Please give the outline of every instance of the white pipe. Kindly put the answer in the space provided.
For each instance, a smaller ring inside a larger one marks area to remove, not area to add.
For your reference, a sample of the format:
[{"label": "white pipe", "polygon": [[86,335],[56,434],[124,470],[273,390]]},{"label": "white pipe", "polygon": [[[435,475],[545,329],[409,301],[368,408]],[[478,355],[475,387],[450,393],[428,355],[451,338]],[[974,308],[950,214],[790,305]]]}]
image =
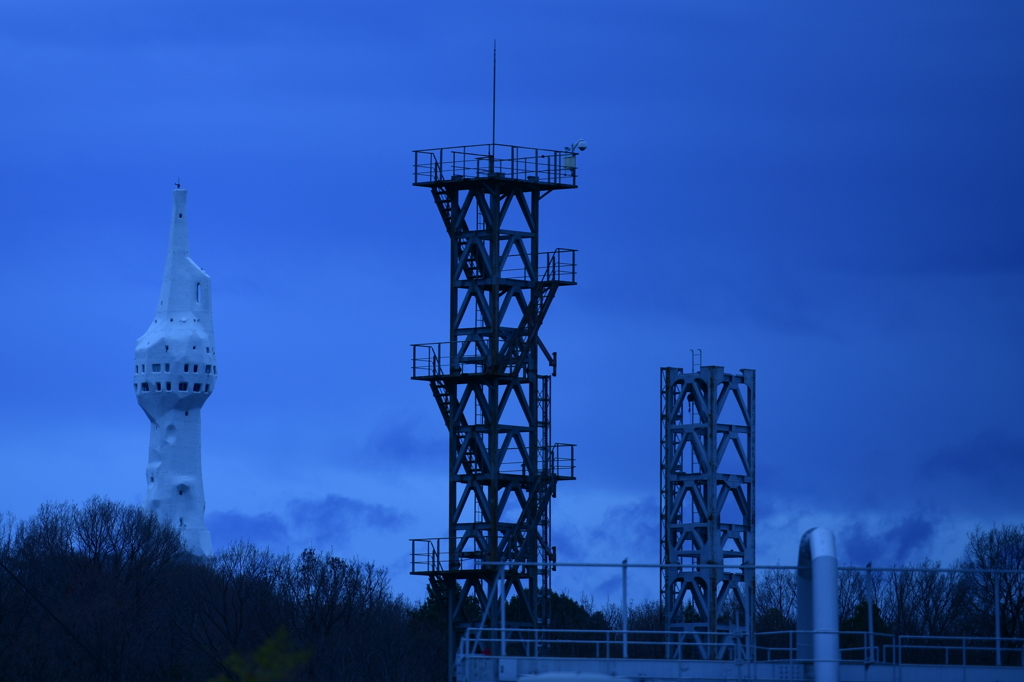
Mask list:
[{"label": "white pipe", "polygon": [[797,572],[798,630],[798,659],[813,660],[815,682],[838,682],[839,677],[838,568],[834,536],[831,531],[821,528],[813,528],[805,533],[801,540]]},{"label": "white pipe", "polygon": [[628,559],[624,559],[622,563],[622,618],[623,658],[628,658],[628,612],[627,589],[627,569]]},{"label": "white pipe", "polygon": [[500,617],[501,637],[501,644],[500,653],[503,657],[507,655],[506,615],[506,586],[505,565],[503,564],[500,571],[499,590],[499,597],[501,605]]}]

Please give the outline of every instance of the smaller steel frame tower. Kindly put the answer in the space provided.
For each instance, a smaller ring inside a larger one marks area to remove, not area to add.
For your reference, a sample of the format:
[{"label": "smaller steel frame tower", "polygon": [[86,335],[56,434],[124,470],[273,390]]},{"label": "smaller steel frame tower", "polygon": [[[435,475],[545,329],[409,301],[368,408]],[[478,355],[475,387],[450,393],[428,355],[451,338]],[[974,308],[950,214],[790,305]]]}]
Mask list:
[{"label": "smaller steel frame tower", "polygon": [[575,284],[575,250],[539,251],[540,201],[553,191],[576,187],[576,146],[563,152],[492,144],[415,151],[414,185],[429,188],[450,240],[449,276],[450,308],[448,341],[413,345],[413,378],[428,383],[449,432],[449,520],[446,537],[412,540],[412,573],[429,576],[433,593],[445,596],[449,611],[449,667],[462,628],[478,622],[480,609],[497,619],[497,601],[518,598],[513,624],[520,628],[544,628],[549,619],[550,567],[556,558],[550,535],[550,510],[557,483],[574,478],[574,445],[551,442],[551,376],[539,373],[539,357],[542,352],[554,371],[555,355],[546,351],[538,332],[559,287]]},{"label": "smaller steel frame tower", "polygon": [[670,648],[670,655],[681,656],[684,649],[705,660],[725,657],[730,634],[752,628],[755,551],[755,370],[745,369],[730,375],[718,366],[695,367],[689,372],[676,368],[661,368],[661,524],[662,562],[671,567],[663,568],[662,587],[667,629],[680,631],[680,638]]}]

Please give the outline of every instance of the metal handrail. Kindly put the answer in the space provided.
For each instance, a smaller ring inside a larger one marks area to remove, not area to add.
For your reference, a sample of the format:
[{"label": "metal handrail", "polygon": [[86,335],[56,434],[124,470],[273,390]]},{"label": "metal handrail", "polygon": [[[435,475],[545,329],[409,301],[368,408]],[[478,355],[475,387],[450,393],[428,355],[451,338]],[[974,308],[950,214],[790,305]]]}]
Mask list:
[{"label": "metal handrail", "polygon": [[[538,449],[538,473],[542,476],[549,476],[557,478],[575,478],[575,450],[576,444],[562,443],[554,443],[547,447]],[[499,470],[501,474],[520,475],[525,476],[531,474],[530,469],[524,462],[516,461],[503,461]]]},{"label": "metal handrail", "polygon": [[[538,254],[537,269],[537,278],[538,282],[561,284],[576,284],[576,249],[559,248],[552,251]],[[519,281],[528,281],[532,278],[530,270],[525,266],[513,268],[506,267],[502,270],[501,278]]]},{"label": "metal handrail", "polygon": [[441,572],[448,559],[448,552],[444,541],[448,538],[422,538],[410,540],[412,544],[411,559],[411,573],[434,572]]},{"label": "metal handrail", "polygon": [[[1024,666],[1024,638],[1001,637],[997,610],[994,636],[956,635],[899,635],[870,631],[813,631],[815,635],[825,634],[839,636],[839,654],[837,661],[907,665],[913,664],[963,666]],[[750,663],[770,661],[808,662],[797,657],[797,630],[774,632],[749,632],[747,624],[729,632],[707,633],[699,630],[679,629],[622,635],[625,629],[585,630],[583,640],[592,644],[596,640],[618,642],[624,655],[628,644],[631,658],[644,658],[631,643],[639,636],[636,642],[645,646],[651,644],[650,639],[661,637],[667,648],[663,650],[650,650],[651,658],[677,659],[692,647],[723,647],[721,637],[731,637],[737,648],[737,657]],[[531,566],[553,569],[557,567],[603,567],[622,569],[624,602],[627,563],[554,562],[546,561],[489,561],[481,559],[475,563],[481,568],[492,567],[502,570]],[[867,567],[871,573],[891,572],[960,573],[1001,576],[1005,574],[1024,575],[1021,569],[996,569],[917,567]],[[579,644],[579,638],[543,628],[523,629],[535,642],[543,642],[547,648],[531,655],[541,656],[554,655],[549,645],[558,643]],[[737,571],[795,569],[799,567],[771,565],[740,565],[725,567],[715,564],[716,569],[731,568]],[[509,634],[519,638],[521,632],[485,626],[493,623],[493,616],[487,621],[486,613],[478,628],[478,632],[502,632],[507,643]],[[680,568],[675,564],[629,564],[627,568]],[[862,572],[867,569],[859,567],[839,567],[840,571]],[[605,649],[605,656],[616,656]],[[783,642],[772,642],[777,637]]]},{"label": "metal handrail", "polygon": [[434,377],[447,374],[447,365],[450,359],[450,342],[436,342],[434,343],[412,344],[413,351],[412,364],[412,378]]},{"label": "metal handrail", "polygon": [[539,184],[566,186],[576,186],[576,152],[541,149],[499,144],[483,144],[414,151],[414,184],[428,184],[472,179],[503,178]]},{"label": "metal handrail", "polygon": [[[459,643],[458,656],[487,656],[516,645],[520,646],[524,656],[538,658],[546,656],[559,645],[594,647],[594,658],[638,658],[632,654],[623,657],[623,636],[631,652],[643,651],[637,647],[652,646],[662,647],[680,637],[680,631],[630,630],[624,635],[623,630],[612,630],[509,628],[473,626],[467,629]],[[744,638],[741,634],[728,632],[724,633],[697,633],[704,641],[683,644],[686,646],[725,646],[730,648],[734,660],[744,660]]]},{"label": "metal handrail", "polygon": [[[518,645],[516,655],[534,658],[557,654],[557,645],[570,645],[576,647],[594,647],[592,658],[622,658],[623,632],[620,628],[604,630],[513,628],[475,626],[468,628],[459,644],[459,656],[491,656],[511,645]],[[856,631],[838,631],[840,638],[859,637],[865,642],[869,636],[889,641],[875,647],[883,652],[879,658],[867,657],[870,647],[862,645],[841,647],[839,662],[866,661],[896,665],[909,665],[912,652],[941,652],[941,660],[927,661],[931,664],[965,667],[969,665],[995,666],[995,654],[998,644],[1019,651],[1024,647],[1024,638],[1002,638],[1000,643],[995,637],[896,636]],[[714,633],[671,630],[629,630],[626,636],[631,658],[645,658],[636,654],[643,646],[728,647],[734,660],[745,660],[747,633],[739,632]],[[754,634],[754,661],[771,662],[810,663],[815,659],[797,657],[796,639],[799,634],[823,634],[819,631],[790,631],[762,632]],[[770,636],[786,636],[790,645],[779,647],[758,645],[756,640]],[[991,662],[983,661],[984,656],[978,654],[974,663],[969,663],[971,653],[989,655]],[[928,645],[927,641],[943,641],[948,643]],[[852,658],[851,653],[862,655]],[[685,637],[691,641],[681,641]]]}]

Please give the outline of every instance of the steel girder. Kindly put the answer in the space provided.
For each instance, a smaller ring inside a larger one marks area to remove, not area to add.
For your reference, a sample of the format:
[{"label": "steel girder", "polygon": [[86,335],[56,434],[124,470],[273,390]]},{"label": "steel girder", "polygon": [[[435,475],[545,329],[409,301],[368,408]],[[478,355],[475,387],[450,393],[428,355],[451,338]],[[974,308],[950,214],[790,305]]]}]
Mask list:
[{"label": "steel girder", "polygon": [[752,627],[755,551],[755,370],[744,369],[740,374],[726,374],[722,367],[706,366],[694,372],[662,367],[661,462],[661,525],[662,563],[672,566],[662,569],[662,594],[667,628],[682,633],[677,644],[690,646],[702,658],[715,659],[725,655],[728,633]]},{"label": "steel girder", "polygon": [[[558,481],[572,478],[572,461],[566,462],[550,439],[550,377],[538,373],[539,330],[559,286],[575,284],[575,251],[539,252],[539,201],[553,188],[515,179],[459,177],[448,183],[442,180],[428,184],[450,239],[450,334],[447,342],[414,346],[413,378],[428,381],[449,432],[449,522],[447,538],[413,542],[413,572],[429,576],[435,588],[448,595],[450,654],[461,628],[471,623],[474,609],[517,595],[523,607],[520,627],[543,627],[547,619],[549,567],[535,565],[555,561],[555,549],[550,543],[550,507]],[[507,568],[499,581],[499,562],[531,563]],[[418,554],[416,542],[428,542],[430,549]],[[425,565],[419,566],[416,557],[432,557]]]}]

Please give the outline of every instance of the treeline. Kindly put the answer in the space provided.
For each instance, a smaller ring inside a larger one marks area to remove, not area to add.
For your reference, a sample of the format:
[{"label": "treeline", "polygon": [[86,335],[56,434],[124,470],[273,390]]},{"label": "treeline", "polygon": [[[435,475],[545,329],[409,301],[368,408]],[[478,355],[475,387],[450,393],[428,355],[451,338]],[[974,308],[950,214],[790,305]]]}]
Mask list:
[{"label": "treeline", "polygon": [[[439,682],[446,679],[447,609],[443,596],[430,593],[422,604],[413,604],[392,592],[385,569],[307,549],[298,556],[280,555],[241,542],[209,559],[192,556],[176,531],[140,508],[96,498],[81,504],[46,504],[26,522],[0,518],[0,679],[12,682],[120,682],[130,680],[189,682],[261,680]],[[868,611],[872,612],[878,659],[885,659],[884,645],[899,636],[964,637],[985,638],[995,636],[996,576],[973,569],[1007,569],[1019,572],[999,576],[999,626],[1002,637],[1024,639],[1024,525],[972,532],[955,572],[939,572],[933,563],[902,567],[909,570],[840,571],[839,593],[840,630],[850,632],[868,631]],[[591,599],[551,596],[551,629],[577,630],[576,642],[550,643],[547,655],[592,657],[622,654],[605,630],[621,630],[622,612],[615,604],[596,609]],[[754,616],[759,658],[785,657],[796,622],[796,588],[793,572],[780,569],[759,573]],[[660,658],[669,654],[660,635],[644,636],[640,632],[664,630],[663,610],[655,599],[629,606],[630,656]],[[1004,664],[1020,664],[1020,642],[1004,642]],[[842,635],[841,644],[852,658],[864,643],[855,635]],[[521,606],[514,597],[506,608],[510,624],[520,620]],[[741,620],[735,604],[723,614],[723,625]]]},{"label": "treeline", "polygon": [[309,549],[297,556],[277,555],[242,542],[208,560],[191,555],[176,532],[140,508],[96,498],[81,505],[45,504],[32,519],[18,523],[8,516],[0,529],[0,679],[11,681],[113,681],[302,680],[419,682],[444,679],[446,666],[446,630],[443,616],[426,605],[414,606],[391,591],[386,571],[366,562],[346,560]]},{"label": "treeline", "polygon": [[[841,631],[867,631],[869,603],[874,616],[873,631],[898,635],[995,637],[996,584],[999,580],[999,615],[1001,635],[1006,638],[1024,638],[1024,525],[974,531],[969,536],[962,558],[943,571],[938,563],[930,562],[900,566],[899,570],[839,571],[839,614]],[[795,576],[788,570],[770,570],[760,575],[757,585],[756,626],[757,631],[792,630],[796,621],[796,595]],[[997,578],[991,569],[1016,572],[1004,573]]]}]

